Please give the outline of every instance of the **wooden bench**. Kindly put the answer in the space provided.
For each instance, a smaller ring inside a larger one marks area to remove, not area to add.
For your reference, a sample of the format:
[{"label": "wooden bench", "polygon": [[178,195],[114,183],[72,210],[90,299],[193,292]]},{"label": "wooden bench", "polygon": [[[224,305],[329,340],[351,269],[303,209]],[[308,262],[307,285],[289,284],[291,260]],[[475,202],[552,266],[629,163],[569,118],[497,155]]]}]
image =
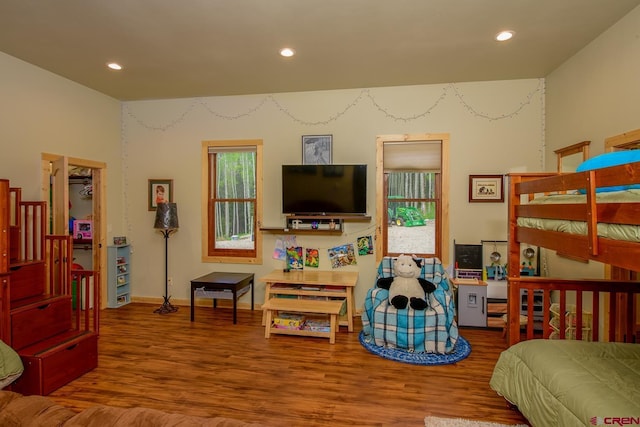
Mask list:
[{"label": "wooden bench", "polygon": [[[345,301],[345,299],[327,300],[294,299],[286,298],[271,298],[261,306],[265,313],[265,338],[269,338],[271,333],[278,334],[308,336],[329,338],[331,344],[335,344],[335,335],[338,325],[337,317],[340,313]],[[273,313],[278,311],[297,313],[325,314],[330,316],[330,328],[329,332],[300,329],[290,329],[276,328],[272,326],[273,317]]]}]

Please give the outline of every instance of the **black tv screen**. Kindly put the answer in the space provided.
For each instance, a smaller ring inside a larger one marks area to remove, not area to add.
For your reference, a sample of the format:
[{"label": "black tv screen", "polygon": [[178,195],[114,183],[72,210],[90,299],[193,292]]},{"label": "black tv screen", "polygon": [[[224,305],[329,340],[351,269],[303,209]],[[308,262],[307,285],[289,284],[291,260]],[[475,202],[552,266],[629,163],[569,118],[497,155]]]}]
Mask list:
[{"label": "black tv screen", "polygon": [[366,215],[367,165],[282,165],[282,211],[286,214],[312,215],[323,214]]}]

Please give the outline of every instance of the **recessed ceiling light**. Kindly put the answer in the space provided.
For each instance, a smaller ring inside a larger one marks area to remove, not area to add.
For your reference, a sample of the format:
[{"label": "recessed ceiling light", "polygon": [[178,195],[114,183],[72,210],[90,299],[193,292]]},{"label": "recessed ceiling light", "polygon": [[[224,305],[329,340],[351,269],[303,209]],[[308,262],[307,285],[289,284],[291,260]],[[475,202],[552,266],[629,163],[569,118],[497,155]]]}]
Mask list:
[{"label": "recessed ceiling light", "polygon": [[121,70],[122,68],[122,66],[120,64],[113,62],[107,64],[108,68],[112,69],[113,70]]},{"label": "recessed ceiling light", "polygon": [[515,33],[512,31],[508,30],[506,31],[502,31],[496,35],[495,39],[498,41],[506,41],[510,39],[514,36]]},{"label": "recessed ceiling light", "polygon": [[284,57],[291,57],[295,55],[295,51],[291,48],[284,48],[280,50],[280,55]]}]

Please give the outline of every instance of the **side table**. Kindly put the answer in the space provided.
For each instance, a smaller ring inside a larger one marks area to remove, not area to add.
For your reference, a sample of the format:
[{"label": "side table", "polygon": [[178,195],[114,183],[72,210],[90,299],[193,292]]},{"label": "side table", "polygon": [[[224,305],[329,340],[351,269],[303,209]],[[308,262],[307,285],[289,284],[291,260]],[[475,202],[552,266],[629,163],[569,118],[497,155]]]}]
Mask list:
[{"label": "side table", "polygon": [[213,298],[213,307],[215,308],[217,304],[217,299],[233,299],[233,323],[236,324],[237,320],[237,299],[245,293],[250,290],[251,294],[251,310],[254,310],[254,274],[250,273],[213,272],[195,279],[191,280],[191,321],[194,322],[194,299],[196,291],[203,296]]}]

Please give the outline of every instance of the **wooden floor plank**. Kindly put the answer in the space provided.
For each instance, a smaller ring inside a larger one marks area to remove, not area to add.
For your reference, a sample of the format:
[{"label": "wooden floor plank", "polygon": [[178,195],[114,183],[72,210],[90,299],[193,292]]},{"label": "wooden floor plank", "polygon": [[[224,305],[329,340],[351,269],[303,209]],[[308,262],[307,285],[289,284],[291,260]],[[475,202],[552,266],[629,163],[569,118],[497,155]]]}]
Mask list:
[{"label": "wooden floor plank", "polygon": [[389,361],[367,352],[357,340],[362,323],[357,318],[355,332],[349,333],[342,326],[333,346],[326,339],[278,335],[265,340],[261,311],[239,310],[237,324],[232,324],[232,309],[197,307],[196,322],[189,322],[189,307],[181,307],[178,312],[166,315],[153,314],[154,305],[130,304],[120,308],[104,310],[101,314],[98,368],[52,393],[50,398],[77,411],[98,404],[125,407],[139,406],[198,416],[222,416],[274,426],[341,426],[346,425],[397,426],[422,426],[426,415],[470,418],[503,423],[527,423],[518,412],[508,408],[504,400],[491,390],[488,383],[497,358],[506,345],[499,330],[461,328],[461,333],[472,345],[472,353],[468,358],[454,365],[436,366],[418,366]]}]

